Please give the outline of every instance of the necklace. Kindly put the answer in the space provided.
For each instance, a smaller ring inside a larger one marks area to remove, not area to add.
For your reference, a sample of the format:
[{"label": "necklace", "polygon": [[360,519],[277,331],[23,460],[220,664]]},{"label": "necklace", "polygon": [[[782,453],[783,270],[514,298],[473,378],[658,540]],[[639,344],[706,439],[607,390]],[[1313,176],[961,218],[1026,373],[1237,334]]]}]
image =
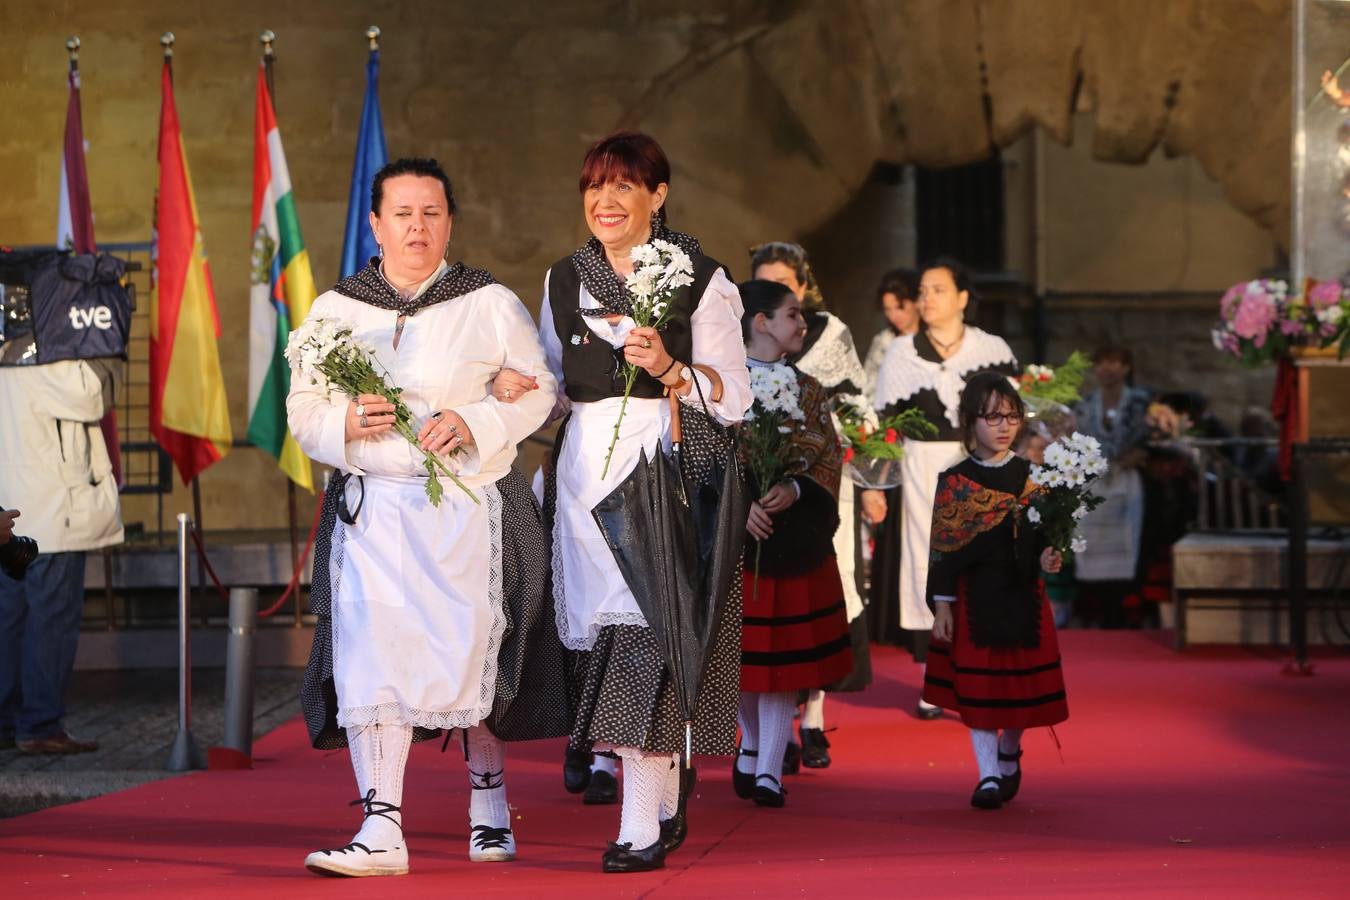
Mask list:
[{"label": "necklace", "polygon": [[946,343],[939,341],[930,329],[927,333],[928,340],[934,345],[934,347],[945,354],[953,349],[960,343],[964,336],[965,329],[963,325],[959,334],[954,340]]}]

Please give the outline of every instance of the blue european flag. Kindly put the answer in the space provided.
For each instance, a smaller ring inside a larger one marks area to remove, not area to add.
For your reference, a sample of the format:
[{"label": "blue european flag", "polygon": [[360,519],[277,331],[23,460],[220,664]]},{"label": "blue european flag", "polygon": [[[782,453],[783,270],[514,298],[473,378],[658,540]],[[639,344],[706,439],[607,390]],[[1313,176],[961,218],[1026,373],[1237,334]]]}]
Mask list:
[{"label": "blue european flag", "polygon": [[367,67],[367,83],[352,174],[341,262],[341,277],[347,277],[365,267],[371,257],[377,255],[377,245],[368,223],[371,190],[374,176],[388,161],[378,94],[379,52],[371,50]]}]

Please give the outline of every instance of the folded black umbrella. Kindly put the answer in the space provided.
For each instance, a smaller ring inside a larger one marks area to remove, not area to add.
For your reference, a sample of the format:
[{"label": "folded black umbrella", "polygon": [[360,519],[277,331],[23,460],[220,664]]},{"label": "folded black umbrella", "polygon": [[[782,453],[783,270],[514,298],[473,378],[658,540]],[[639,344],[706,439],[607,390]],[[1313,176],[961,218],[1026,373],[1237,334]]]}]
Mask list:
[{"label": "folded black umbrella", "polygon": [[692,752],[692,724],[698,714],[697,700],[718,631],[722,624],[733,577],[739,579],[747,513],[747,498],[736,453],[734,432],[715,423],[706,413],[683,411],[672,397],[672,443],[669,455],[659,449],[651,460],[644,451],[632,473],[592,510],[594,517],[662,652],[686,728],[686,765]]}]

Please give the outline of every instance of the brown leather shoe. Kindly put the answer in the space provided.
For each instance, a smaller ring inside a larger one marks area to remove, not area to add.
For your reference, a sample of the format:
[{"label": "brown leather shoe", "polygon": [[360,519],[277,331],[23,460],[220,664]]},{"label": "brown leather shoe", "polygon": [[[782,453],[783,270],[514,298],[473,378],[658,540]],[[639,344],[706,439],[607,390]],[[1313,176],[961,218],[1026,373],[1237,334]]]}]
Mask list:
[{"label": "brown leather shoe", "polygon": [[32,755],[45,754],[71,754],[97,751],[99,744],[95,741],[83,741],[77,739],[63,731],[49,737],[16,741],[19,753]]}]

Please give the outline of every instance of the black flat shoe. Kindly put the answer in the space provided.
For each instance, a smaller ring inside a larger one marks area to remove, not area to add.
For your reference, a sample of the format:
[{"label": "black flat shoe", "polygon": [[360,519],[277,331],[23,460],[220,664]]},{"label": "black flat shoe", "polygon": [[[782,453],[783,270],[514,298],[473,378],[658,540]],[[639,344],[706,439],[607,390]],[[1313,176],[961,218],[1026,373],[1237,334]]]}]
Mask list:
[{"label": "black flat shoe", "polygon": [[606,873],[619,873],[649,871],[664,868],[666,851],[660,840],[647,847],[637,850],[633,850],[630,843],[611,843],[602,856],[602,871]]},{"label": "black flat shoe", "polygon": [[990,810],[999,809],[1003,803],[1001,796],[1001,779],[991,776],[983,779],[978,785],[971,798],[971,805],[976,808]]},{"label": "black flat shoe", "polygon": [[[786,791],[778,780],[769,774],[757,776],[752,798],[757,805],[772,808],[782,808],[785,804],[785,797]],[[758,783],[761,780],[768,780],[777,786],[777,790]]]},{"label": "black flat shoe", "polygon": [[733,760],[732,775],[732,783],[734,791],[740,799],[750,799],[753,795],[755,784],[755,774],[741,772],[735,762],[742,756],[749,758],[757,758],[757,751],[746,751],[738,748],[737,755]]},{"label": "black flat shoe", "polygon": [[697,768],[690,767],[681,769],[681,780],[680,797],[677,812],[672,818],[660,821],[660,842],[668,854],[681,847],[688,834],[687,813],[687,802],[697,781]]},{"label": "black flat shoe", "polygon": [[569,793],[578,794],[586,790],[590,780],[592,755],[589,751],[578,750],[568,747],[565,751],[563,770],[564,789]]},{"label": "black flat shoe", "polygon": [[687,817],[683,810],[670,819],[660,821],[660,836],[659,841],[665,852],[670,853],[678,849],[684,842],[688,834]]},{"label": "black flat shoe", "polygon": [[789,742],[786,747],[782,767],[782,771],[784,775],[795,775],[799,773],[801,765],[801,748],[796,742]]},{"label": "black flat shoe", "polygon": [[593,771],[591,775],[589,784],[586,789],[583,799],[585,805],[610,805],[618,803],[618,781],[614,776],[605,771]]},{"label": "black flat shoe", "polygon": [[1013,775],[1005,775],[1000,778],[1000,798],[1002,802],[1006,803],[1014,799],[1020,788],[1022,773],[1020,762],[1023,752],[1020,746],[1016,754],[1005,754],[1001,751],[997,754],[1000,762],[1012,761],[1017,763],[1017,767]]},{"label": "black flat shoe", "polygon": [[941,718],[943,714],[943,707],[918,705],[916,708],[916,716],[922,720],[935,720]]},{"label": "black flat shoe", "polygon": [[802,765],[808,768],[819,769],[828,768],[832,762],[828,750],[830,744],[822,729],[814,729],[802,728],[800,732],[802,752]]}]

